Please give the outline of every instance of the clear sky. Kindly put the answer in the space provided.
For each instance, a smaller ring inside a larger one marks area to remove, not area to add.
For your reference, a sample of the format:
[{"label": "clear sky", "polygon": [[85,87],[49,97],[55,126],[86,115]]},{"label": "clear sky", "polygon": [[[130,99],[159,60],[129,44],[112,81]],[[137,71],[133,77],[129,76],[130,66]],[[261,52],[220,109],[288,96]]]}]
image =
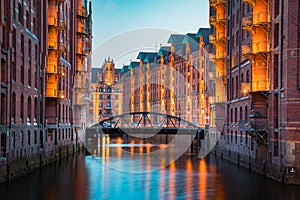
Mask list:
[{"label": "clear sky", "polygon": [[123,64],[129,64],[130,60],[135,60],[136,56],[139,51],[154,51],[159,48],[159,45],[166,45],[168,37],[171,33],[179,33],[184,34],[189,32],[194,33],[201,27],[209,27],[208,16],[209,0],[92,0],[93,12],[93,61],[92,66],[97,68],[101,66],[105,58],[109,56],[113,58],[118,68],[121,68]]}]

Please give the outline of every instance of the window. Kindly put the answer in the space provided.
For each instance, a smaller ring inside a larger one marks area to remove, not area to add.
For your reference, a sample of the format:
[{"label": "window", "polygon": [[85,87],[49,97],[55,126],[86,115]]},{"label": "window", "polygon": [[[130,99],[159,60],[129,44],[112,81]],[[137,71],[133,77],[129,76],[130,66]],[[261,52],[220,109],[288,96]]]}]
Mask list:
[{"label": "window", "polygon": [[111,106],[111,102],[107,102],[106,105],[107,108],[110,108]]},{"label": "window", "polygon": [[16,95],[13,91],[12,98],[12,117],[14,121],[16,118]]},{"label": "window", "polygon": [[109,93],[111,92],[111,88],[109,86],[107,89],[108,94]]},{"label": "window", "polygon": [[31,133],[32,132],[28,131],[28,135],[27,140],[29,146],[31,143]]},{"label": "window", "polygon": [[99,89],[99,92],[103,92],[103,88],[101,86]]},{"label": "window", "polygon": [[35,129],[34,134],[34,144],[37,144],[37,131]]},{"label": "window", "polygon": [[24,117],[24,96],[22,93],[21,97],[21,101],[20,114],[20,119],[21,123],[23,123]]},{"label": "window", "polygon": [[12,145],[11,143],[11,148],[14,149],[15,149],[15,133],[13,132],[12,134],[11,141]]}]

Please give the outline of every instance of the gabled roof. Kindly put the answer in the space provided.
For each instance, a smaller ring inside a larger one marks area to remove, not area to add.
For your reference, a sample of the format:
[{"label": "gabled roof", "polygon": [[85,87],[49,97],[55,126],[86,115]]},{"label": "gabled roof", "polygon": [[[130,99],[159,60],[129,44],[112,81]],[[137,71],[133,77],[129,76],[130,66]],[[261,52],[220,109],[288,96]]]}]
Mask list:
[{"label": "gabled roof", "polygon": [[121,70],[121,73],[125,73],[130,70],[128,69],[129,67],[129,65],[124,65]]},{"label": "gabled roof", "polygon": [[168,40],[168,43],[174,44],[173,45],[175,48],[175,52],[176,52],[181,49],[182,46],[182,42],[185,36],[186,35],[178,34],[171,34],[171,35]]},{"label": "gabled roof", "polygon": [[199,29],[196,36],[196,37],[200,38],[198,37],[203,37],[203,41],[205,44],[205,45],[209,44],[209,38],[210,28],[199,28]]},{"label": "gabled roof", "polygon": [[139,62],[133,61],[132,61],[129,66],[128,69],[132,69],[138,66],[139,66]]},{"label": "gabled roof", "polygon": [[157,54],[157,55],[161,56],[162,54],[164,57],[170,54],[171,50],[171,47],[167,46],[162,46]]},{"label": "gabled roof", "polygon": [[154,59],[157,54],[156,52],[139,52],[139,55],[138,53],[137,59],[141,59],[143,63],[144,62],[148,62],[150,63],[154,62],[155,59]]},{"label": "gabled roof", "polygon": [[174,45],[182,42],[182,41],[184,37],[184,35],[180,34],[171,34],[168,40],[168,43],[173,43]]},{"label": "gabled roof", "polygon": [[199,38],[197,38],[195,33],[187,33],[184,38],[182,42],[182,44],[186,44],[188,43],[191,50],[191,52],[197,51],[199,48]]}]

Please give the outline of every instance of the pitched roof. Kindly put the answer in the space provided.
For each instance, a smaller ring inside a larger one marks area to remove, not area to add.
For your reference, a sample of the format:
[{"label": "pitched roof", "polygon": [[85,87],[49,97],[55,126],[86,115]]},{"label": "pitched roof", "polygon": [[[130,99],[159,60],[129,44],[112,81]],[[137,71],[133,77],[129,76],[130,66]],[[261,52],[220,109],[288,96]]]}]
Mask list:
[{"label": "pitched roof", "polygon": [[129,67],[129,65],[123,65],[122,70],[121,68],[121,73],[125,73],[130,70],[128,69]]},{"label": "pitched roof", "polygon": [[203,41],[205,44],[206,45],[210,44],[209,43],[209,40],[210,28],[199,28],[199,29],[197,33],[196,37],[203,37]]},{"label": "pitched roof", "polygon": [[184,38],[182,42],[182,44],[184,44],[188,43],[191,50],[191,52],[197,51],[199,48],[199,38],[197,38],[195,33],[187,33]]},{"label": "pitched roof", "polygon": [[155,58],[157,54],[157,52],[139,52],[138,57],[137,55],[137,59],[141,59],[143,63],[144,62],[148,62],[150,63],[154,62]]},{"label": "pitched roof", "polygon": [[133,61],[132,61],[129,66],[128,69],[132,69],[138,66],[139,66],[139,62]]}]

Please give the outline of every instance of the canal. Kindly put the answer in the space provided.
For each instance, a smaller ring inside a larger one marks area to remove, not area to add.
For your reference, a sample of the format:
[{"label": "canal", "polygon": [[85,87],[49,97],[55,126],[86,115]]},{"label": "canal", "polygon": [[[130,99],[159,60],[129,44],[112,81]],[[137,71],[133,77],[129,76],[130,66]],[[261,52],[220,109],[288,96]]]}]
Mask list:
[{"label": "canal", "polygon": [[[98,156],[87,155],[83,152],[79,152],[76,156],[69,157],[18,179],[0,185],[0,199],[15,200],[25,199],[32,200],[57,200],[61,199],[68,200],[82,200],[89,199],[93,200],[104,199],[131,199],[221,199],[270,199],[274,200],[279,199],[300,199],[300,186],[284,185],[245,169],[213,155],[209,155],[204,159],[199,160],[189,154],[185,154],[175,161],[168,164],[166,158],[143,157],[141,156],[159,149],[164,149],[165,145],[156,145],[140,142],[136,143],[132,142],[124,144],[121,138],[114,139],[104,138],[105,142],[99,150]],[[157,168],[153,164],[153,160],[163,160],[166,161]],[[130,156],[121,156],[125,153]]]}]

